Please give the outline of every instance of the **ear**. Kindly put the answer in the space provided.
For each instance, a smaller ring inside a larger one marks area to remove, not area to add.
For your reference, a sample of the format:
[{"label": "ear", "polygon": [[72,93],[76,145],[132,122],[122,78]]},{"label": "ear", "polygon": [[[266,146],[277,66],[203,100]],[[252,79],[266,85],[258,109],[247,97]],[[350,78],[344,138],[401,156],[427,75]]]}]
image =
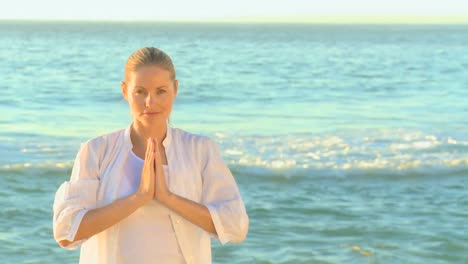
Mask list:
[{"label": "ear", "polygon": [[175,98],[177,96],[178,90],[178,84],[179,86],[178,80],[174,80],[174,86]]},{"label": "ear", "polygon": [[121,81],[121,86],[122,94],[125,100],[128,101],[128,97],[127,92],[128,90],[126,85],[124,81]]}]

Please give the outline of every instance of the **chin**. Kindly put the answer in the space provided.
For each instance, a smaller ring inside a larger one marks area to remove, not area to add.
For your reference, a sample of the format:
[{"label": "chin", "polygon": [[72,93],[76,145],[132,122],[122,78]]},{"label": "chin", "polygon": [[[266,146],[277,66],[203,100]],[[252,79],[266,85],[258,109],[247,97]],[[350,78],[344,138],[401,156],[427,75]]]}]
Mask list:
[{"label": "chin", "polygon": [[167,119],[163,117],[151,116],[145,116],[147,117],[139,118],[141,119],[137,120],[143,124],[147,125],[151,125],[165,123]]}]

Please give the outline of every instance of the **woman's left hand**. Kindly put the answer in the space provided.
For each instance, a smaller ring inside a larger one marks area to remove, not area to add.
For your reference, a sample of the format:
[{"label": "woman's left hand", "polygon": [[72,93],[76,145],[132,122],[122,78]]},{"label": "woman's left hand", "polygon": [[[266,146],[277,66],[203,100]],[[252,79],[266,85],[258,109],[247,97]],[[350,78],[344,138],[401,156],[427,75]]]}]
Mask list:
[{"label": "woman's left hand", "polygon": [[211,214],[206,206],[171,192],[168,187],[165,176],[162,161],[162,157],[160,153],[160,144],[156,137],[156,142],[155,146],[156,152],[154,157],[155,175],[155,185],[154,198],[168,208],[179,214],[179,215],[208,232],[213,234],[217,234],[212,218]]},{"label": "woman's left hand", "polygon": [[154,155],[155,163],[155,170],[156,174],[155,179],[155,190],[154,195],[155,199],[163,203],[164,203],[165,199],[169,197],[170,193],[170,192],[167,186],[166,177],[164,171],[161,157],[160,152],[160,144],[157,138],[155,138],[155,141],[157,146],[155,147],[156,151],[156,155]]}]

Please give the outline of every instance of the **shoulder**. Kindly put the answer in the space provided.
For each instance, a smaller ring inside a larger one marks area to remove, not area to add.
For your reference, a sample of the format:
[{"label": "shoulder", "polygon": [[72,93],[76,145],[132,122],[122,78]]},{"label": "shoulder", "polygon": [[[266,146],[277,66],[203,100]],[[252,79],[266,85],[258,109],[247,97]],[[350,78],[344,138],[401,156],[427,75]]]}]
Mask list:
[{"label": "shoulder", "polygon": [[172,136],[178,140],[183,141],[181,142],[194,143],[205,142],[211,140],[208,136],[197,134],[178,128],[171,127],[172,132]]},{"label": "shoulder", "polygon": [[172,129],[173,137],[174,138],[182,145],[186,147],[193,147],[199,149],[197,150],[202,150],[212,148],[217,146],[217,144],[214,140],[209,137],[205,135],[197,134],[190,132],[184,130],[179,128],[170,128]]},{"label": "shoulder", "polygon": [[109,146],[120,145],[120,144],[124,139],[125,129],[119,129],[114,131],[97,136],[89,139],[80,144],[82,148],[84,147],[94,152],[99,152],[103,151]]},{"label": "shoulder", "polygon": [[222,155],[219,147],[215,140],[207,136],[193,133],[177,128],[172,128],[173,140],[176,139],[176,148],[180,148],[183,153],[190,153],[189,155],[200,162],[201,166],[206,166],[207,162],[212,161],[222,161]]}]

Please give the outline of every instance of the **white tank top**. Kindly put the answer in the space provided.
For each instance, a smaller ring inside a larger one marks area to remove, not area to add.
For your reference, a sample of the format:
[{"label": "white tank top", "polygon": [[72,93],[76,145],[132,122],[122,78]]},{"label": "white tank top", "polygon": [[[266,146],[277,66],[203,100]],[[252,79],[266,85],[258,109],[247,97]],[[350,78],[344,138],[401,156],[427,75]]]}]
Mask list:
[{"label": "white tank top", "polygon": [[[174,264],[185,263],[177,241],[169,214],[169,209],[154,199],[147,204],[137,210],[119,223],[118,246],[118,263],[125,264],[142,263],[140,264],[151,263],[165,263]],[[144,161],[132,152],[124,167],[124,177],[121,182],[118,197],[122,198],[134,193],[138,189],[141,179],[141,174]],[[167,164],[163,166],[166,177],[166,183],[170,180]]]}]

